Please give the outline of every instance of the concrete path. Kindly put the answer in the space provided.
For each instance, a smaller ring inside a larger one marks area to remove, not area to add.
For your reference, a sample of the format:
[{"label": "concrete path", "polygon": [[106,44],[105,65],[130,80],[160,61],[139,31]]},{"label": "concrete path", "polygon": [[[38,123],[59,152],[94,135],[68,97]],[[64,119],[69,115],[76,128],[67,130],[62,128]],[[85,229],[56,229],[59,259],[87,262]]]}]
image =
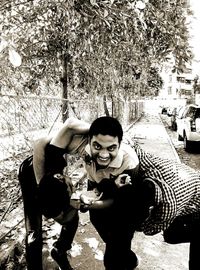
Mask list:
[{"label": "concrete path", "polygon": [[[139,262],[138,270],[184,270],[188,269],[189,244],[180,244],[172,245],[168,244],[163,241],[162,232],[154,236],[146,236],[142,233],[137,232],[132,242],[132,248],[136,253],[139,258],[140,264]],[[129,131],[129,134],[135,138],[143,149],[154,154],[163,158],[174,160],[180,162],[179,158],[163,125],[160,118],[157,114],[146,113]]]},{"label": "concrete path", "polygon": [[128,129],[128,132],[132,138],[136,138],[135,139],[145,151],[152,153],[163,158],[171,159],[175,160],[179,162],[179,158],[169,136],[168,135],[166,130],[162,123],[160,116],[158,114],[154,114],[146,113],[143,117]]}]

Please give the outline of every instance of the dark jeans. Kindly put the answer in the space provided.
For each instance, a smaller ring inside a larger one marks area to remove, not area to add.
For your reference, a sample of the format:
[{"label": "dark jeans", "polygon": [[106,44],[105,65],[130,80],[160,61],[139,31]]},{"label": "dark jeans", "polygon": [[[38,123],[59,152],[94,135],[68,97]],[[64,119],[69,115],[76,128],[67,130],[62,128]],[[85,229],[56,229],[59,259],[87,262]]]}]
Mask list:
[{"label": "dark jeans", "polygon": [[[78,211],[74,209],[69,209],[64,212],[63,213],[61,217],[57,218],[55,218],[55,222],[56,221],[62,225],[62,226],[59,238],[54,244],[55,247],[61,252],[65,252],[70,249],[75,235],[78,227],[79,220]],[[70,215],[70,219],[69,217]]]},{"label": "dark jeans", "polygon": [[[25,243],[27,268],[29,270],[43,270],[42,263],[42,216],[38,202],[37,190],[38,190],[36,181],[35,176],[33,170],[32,160],[32,156],[23,161],[19,169],[19,174],[18,176],[21,188],[23,200],[25,221],[26,235]],[[68,207],[59,218],[54,219],[62,225],[61,232],[59,238],[55,243],[55,245],[59,250],[64,252],[70,249],[73,240],[78,226],[79,219],[77,210],[71,209]]]},{"label": "dark jeans", "polygon": [[[106,245],[104,257],[104,264],[106,269],[113,270],[118,270],[133,269],[133,266],[131,269],[131,262],[134,266],[135,262],[135,254],[131,250],[131,243],[134,233],[134,227],[132,223],[131,216],[129,210],[129,203],[128,201],[131,195],[131,191],[126,188],[121,188],[116,197],[115,202],[112,207],[106,208],[107,209],[90,210],[90,218],[91,222],[95,228]],[[88,188],[90,191],[93,187],[93,182],[88,181]],[[132,262],[132,257],[134,257],[134,262]]]},{"label": "dark jeans", "polygon": [[197,214],[192,214],[183,216],[181,217],[177,217],[172,223],[166,231],[164,231],[164,240],[168,243],[172,244],[185,243],[190,243],[189,256],[189,270],[196,270],[200,269],[200,259],[199,261],[200,255],[199,245],[200,241],[200,213],[195,213]]},{"label": "dark jeans", "polygon": [[189,265],[189,270],[196,270],[200,269],[200,251],[199,247],[200,239],[200,219],[199,222],[196,222],[193,227],[193,231],[190,242]]},{"label": "dark jeans", "polygon": [[32,161],[32,156],[23,161],[19,169],[18,177],[20,184],[22,193],[24,210],[25,224],[26,233],[25,240],[26,257],[27,267],[28,270],[37,270],[35,269],[41,270],[43,269],[42,264],[42,215],[41,215],[37,198],[37,185],[34,174],[33,170]]}]

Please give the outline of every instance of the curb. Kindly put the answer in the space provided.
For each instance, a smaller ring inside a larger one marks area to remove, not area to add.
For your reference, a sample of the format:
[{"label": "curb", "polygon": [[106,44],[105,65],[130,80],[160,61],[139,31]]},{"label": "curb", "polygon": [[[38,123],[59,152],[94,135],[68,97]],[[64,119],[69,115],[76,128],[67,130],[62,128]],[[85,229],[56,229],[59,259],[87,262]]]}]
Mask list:
[{"label": "curb", "polygon": [[160,115],[161,114],[157,114],[159,115],[159,118],[162,123],[165,130],[166,136],[169,143],[175,156],[178,163],[181,163],[181,161],[179,157],[172,141],[168,133],[167,132],[167,131],[163,123],[163,121]]},{"label": "curb", "polygon": [[139,121],[143,114],[142,114],[132,122],[129,126],[124,129],[124,132],[128,132],[130,129],[130,127],[131,129],[133,125],[138,121]]}]

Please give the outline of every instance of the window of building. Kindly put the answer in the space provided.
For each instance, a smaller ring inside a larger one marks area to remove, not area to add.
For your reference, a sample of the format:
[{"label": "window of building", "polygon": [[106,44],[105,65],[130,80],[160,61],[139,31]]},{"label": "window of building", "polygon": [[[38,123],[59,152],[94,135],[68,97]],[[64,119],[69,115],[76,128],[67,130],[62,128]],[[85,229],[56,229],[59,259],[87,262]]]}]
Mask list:
[{"label": "window of building", "polygon": [[172,93],[172,87],[168,87],[168,95],[171,95]]},{"label": "window of building", "polygon": [[185,82],[185,78],[183,77],[177,77],[177,81],[183,83]]},{"label": "window of building", "polygon": [[191,84],[192,82],[192,80],[186,79],[185,82],[187,84]]}]

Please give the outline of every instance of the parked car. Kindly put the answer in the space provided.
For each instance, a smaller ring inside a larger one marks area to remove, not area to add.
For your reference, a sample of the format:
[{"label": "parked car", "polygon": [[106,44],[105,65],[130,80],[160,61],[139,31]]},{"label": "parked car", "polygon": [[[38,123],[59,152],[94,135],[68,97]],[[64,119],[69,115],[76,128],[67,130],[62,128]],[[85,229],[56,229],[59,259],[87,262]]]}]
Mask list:
[{"label": "parked car", "polygon": [[191,150],[192,143],[196,142],[200,143],[200,106],[192,104],[183,107],[180,110],[178,114],[176,119],[177,125],[177,132],[178,140],[183,140],[184,142],[184,148],[187,152]]}]

